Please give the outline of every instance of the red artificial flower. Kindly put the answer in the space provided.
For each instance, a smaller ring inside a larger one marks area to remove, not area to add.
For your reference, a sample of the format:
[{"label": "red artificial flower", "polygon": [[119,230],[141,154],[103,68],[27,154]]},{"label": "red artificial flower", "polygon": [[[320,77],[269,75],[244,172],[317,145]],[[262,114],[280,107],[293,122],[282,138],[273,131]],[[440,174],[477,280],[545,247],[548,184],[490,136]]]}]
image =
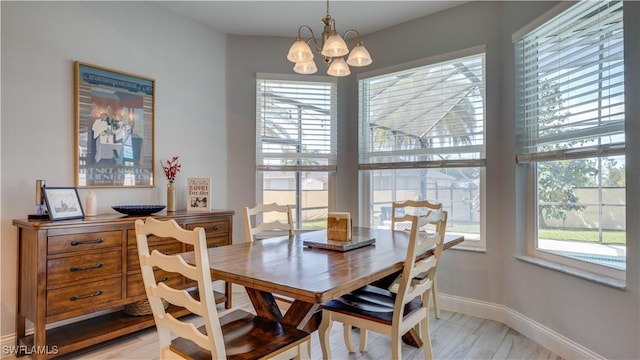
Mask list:
[{"label": "red artificial flower", "polygon": [[166,160],[165,163],[160,162],[162,166],[166,177],[170,183],[173,183],[177,174],[179,173],[181,169],[181,165],[179,162],[179,158],[178,156],[174,156],[171,160]]}]

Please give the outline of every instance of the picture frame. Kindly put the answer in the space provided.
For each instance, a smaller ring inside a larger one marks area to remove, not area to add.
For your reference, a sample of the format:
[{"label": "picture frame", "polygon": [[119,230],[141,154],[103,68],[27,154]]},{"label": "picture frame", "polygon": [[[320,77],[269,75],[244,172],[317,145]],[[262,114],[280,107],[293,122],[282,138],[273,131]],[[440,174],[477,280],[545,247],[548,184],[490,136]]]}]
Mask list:
[{"label": "picture frame", "polygon": [[187,180],[187,212],[206,212],[210,211],[211,205],[211,177],[189,177]]},{"label": "picture frame", "polygon": [[73,187],[42,187],[42,192],[48,212],[50,220],[55,221],[59,220],[80,219],[84,218],[84,212],[78,193],[77,188]]},{"label": "picture frame", "polygon": [[154,149],[155,80],[148,78],[77,61],[74,62],[75,138],[75,186],[81,188],[114,187],[154,187],[154,172],[155,168]]}]

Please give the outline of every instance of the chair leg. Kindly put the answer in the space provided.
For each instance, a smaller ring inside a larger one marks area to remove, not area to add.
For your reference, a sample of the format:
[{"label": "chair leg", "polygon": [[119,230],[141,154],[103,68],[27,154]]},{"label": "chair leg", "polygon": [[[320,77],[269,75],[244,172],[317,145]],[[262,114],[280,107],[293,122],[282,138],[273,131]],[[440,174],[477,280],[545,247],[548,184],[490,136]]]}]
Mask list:
[{"label": "chair leg", "polygon": [[402,341],[401,339],[401,335],[397,330],[399,329],[395,329],[391,331],[391,359],[397,360],[401,360],[402,355],[401,354],[401,350],[402,346],[401,345]]},{"label": "chair leg", "polygon": [[343,324],[343,334],[345,345],[347,349],[347,351],[351,353],[355,352],[353,345],[352,334],[351,336],[352,330],[352,326],[348,324]]},{"label": "chair leg", "polygon": [[331,315],[331,313],[327,311],[323,311],[322,316],[322,320],[319,326],[318,331],[319,339],[322,352],[323,356],[323,359],[327,360],[331,359],[331,353],[329,337],[330,332],[333,322]]},{"label": "chair leg", "polygon": [[432,360],[433,358],[432,348],[430,336],[429,331],[429,319],[427,315],[420,323],[421,333],[422,333],[421,337],[423,344],[423,348],[425,356],[425,360]]},{"label": "chair leg", "polygon": [[362,328],[360,328],[360,343],[359,348],[360,352],[364,352],[366,350],[367,342],[367,335],[368,333],[366,329]]},{"label": "chair leg", "polygon": [[307,341],[298,346],[298,356],[295,358],[298,360],[310,360],[311,356],[310,355],[310,343],[311,342]]},{"label": "chair leg", "polygon": [[438,300],[437,278],[434,277],[432,288],[433,299],[433,303],[435,316],[436,319],[440,319],[440,312]]}]

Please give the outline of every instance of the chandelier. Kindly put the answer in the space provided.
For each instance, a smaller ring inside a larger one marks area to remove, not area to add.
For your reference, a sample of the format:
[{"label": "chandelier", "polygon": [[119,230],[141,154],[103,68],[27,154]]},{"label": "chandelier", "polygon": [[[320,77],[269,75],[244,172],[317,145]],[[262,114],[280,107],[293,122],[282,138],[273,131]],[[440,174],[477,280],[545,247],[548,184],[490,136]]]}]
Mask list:
[{"label": "chandelier", "polygon": [[[320,45],[316,39],[312,28],[307,25],[300,26],[295,41],[288,51],[287,59],[295,64],[293,69],[296,73],[303,74],[313,74],[317,72],[317,68],[314,60],[314,55],[309,44],[312,43],[316,50],[322,55],[324,63],[328,65],[327,74],[333,76],[346,76],[350,75],[349,65],[357,67],[367,66],[372,63],[371,56],[360,39],[360,34],[357,30],[349,29],[341,37],[335,28],[335,21],[329,14],[329,0],[327,0],[327,15],[321,20],[324,24]],[[357,34],[355,45],[354,45],[350,52],[345,40],[348,34]],[[305,40],[301,35],[302,29],[307,29],[311,33],[311,37]],[[345,63],[344,55],[350,54]]]}]

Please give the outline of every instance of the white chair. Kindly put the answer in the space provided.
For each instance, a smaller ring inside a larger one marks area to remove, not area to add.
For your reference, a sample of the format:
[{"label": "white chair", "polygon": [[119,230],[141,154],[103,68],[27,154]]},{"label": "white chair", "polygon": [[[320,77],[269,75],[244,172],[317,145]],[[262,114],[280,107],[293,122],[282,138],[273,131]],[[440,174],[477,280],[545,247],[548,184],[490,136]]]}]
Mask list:
[{"label": "white chair", "polygon": [[[287,235],[291,237],[294,233],[294,226],[291,207],[290,205],[280,205],[275,202],[270,204],[256,204],[253,208],[245,207],[243,211],[245,230],[245,236],[246,242]],[[293,298],[275,294],[274,297],[279,307],[283,310],[287,310],[293,302]],[[280,221],[286,218],[286,222]],[[252,221],[253,217],[257,220]],[[263,220],[259,223],[258,224],[258,220]]]},{"label": "white chair", "polygon": [[[251,242],[257,239],[261,239],[286,235],[292,236],[294,232],[294,227],[291,207],[288,205],[279,205],[275,203],[269,204],[256,204],[253,208],[245,207],[243,210],[245,229],[245,237],[247,242]],[[252,217],[262,217],[262,222],[252,221]],[[281,219],[286,219],[286,222],[281,221]]]},{"label": "white chair", "polygon": [[[396,202],[392,203],[391,226],[391,230],[410,230],[410,225],[407,224],[406,220],[406,215],[416,215],[416,216],[428,214],[429,211],[440,210],[444,207],[441,203],[432,203],[427,200],[422,200],[416,201],[412,200],[408,200],[403,202]],[[440,319],[440,311],[438,297],[437,272],[434,277],[434,282],[432,292],[434,313],[436,319]],[[442,247],[436,248],[436,260],[440,261],[440,257],[442,252]],[[399,210],[404,214],[398,215]]]},{"label": "white chair", "polygon": [[[310,336],[306,332],[261,318],[242,310],[235,310],[219,319],[214,299],[204,228],[199,227],[192,230],[184,230],[174,220],[160,221],[150,217],[145,220],[138,219],[135,223],[138,250],[144,285],[153,314],[159,337],[160,359],[175,359],[179,358],[196,359],[240,359],[285,358],[308,359],[310,355]],[[150,235],[172,238],[194,247],[196,266],[188,265],[180,255],[165,255],[154,249],[150,254],[147,238]],[[175,289],[162,282],[157,282],[154,273],[154,267],[171,272],[177,272],[191,280],[197,281],[198,287],[197,296],[184,289]],[[176,318],[170,313],[166,312],[161,298],[174,305],[186,308],[193,313],[204,318],[204,326],[197,328],[191,323]],[[172,334],[177,335],[172,341]]]},{"label": "white chair", "polygon": [[[360,351],[366,350],[366,331],[374,331],[391,337],[391,359],[401,359],[401,336],[419,324],[418,334],[423,342],[425,360],[433,358],[429,331],[429,312],[428,303],[437,266],[435,254],[419,261],[421,254],[443,242],[447,211],[432,211],[428,215],[419,217],[408,215],[405,219],[412,222],[406,259],[401,274],[390,287],[394,292],[371,285],[367,285],[361,288],[322,305],[322,319],[319,329],[319,337],[324,359],[331,359],[331,352],[329,338],[330,330],[334,321],[343,323],[345,341],[348,351],[354,351],[351,339],[351,327],[361,328]],[[438,230],[435,234],[420,233],[419,229],[427,223],[436,223]]]}]

